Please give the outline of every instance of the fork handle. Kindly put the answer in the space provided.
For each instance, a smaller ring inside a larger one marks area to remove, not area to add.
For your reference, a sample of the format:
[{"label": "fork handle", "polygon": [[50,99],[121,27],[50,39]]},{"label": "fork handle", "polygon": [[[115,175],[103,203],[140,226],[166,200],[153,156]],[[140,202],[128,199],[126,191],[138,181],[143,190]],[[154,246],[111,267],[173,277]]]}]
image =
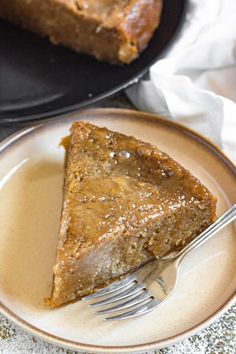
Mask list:
[{"label": "fork handle", "polygon": [[211,225],[198,236],[194,239],[184,248],[176,255],[172,258],[179,258],[179,261],[181,261],[193,250],[197,248],[223,228],[235,219],[236,219],[236,204],[233,205],[233,206],[220,217]]}]

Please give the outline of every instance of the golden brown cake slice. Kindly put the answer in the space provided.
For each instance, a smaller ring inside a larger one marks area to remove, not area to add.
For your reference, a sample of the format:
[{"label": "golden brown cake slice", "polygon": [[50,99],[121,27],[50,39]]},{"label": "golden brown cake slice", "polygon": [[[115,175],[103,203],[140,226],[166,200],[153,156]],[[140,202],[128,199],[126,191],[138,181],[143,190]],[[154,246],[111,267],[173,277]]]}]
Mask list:
[{"label": "golden brown cake slice", "polygon": [[161,257],[169,252],[180,248],[206,228],[215,220],[215,210],[216,200],[208,190],[185,169],[167,155],[154,146],[124,135],[84,122],[73,123],[70,136],[63,141],[66,148],[66,161],[63,210],[56,259],[53,271],[54,279],[51,297],[48,301],[50,306],[56,307],[82,297],[93,292],[125,274],[133,271],[144,263],[156,257]]},{"label": "golden brown cake slice", "polygon": [[162,0],[0,0],[0,16],[44,36],[48,36],[53,43],[59,43],[74,49],[80,52],[92,55],[98,59],[108,61],[112,63],[130,63],[147,45],[155,30],[159,24],[162,7]]}]

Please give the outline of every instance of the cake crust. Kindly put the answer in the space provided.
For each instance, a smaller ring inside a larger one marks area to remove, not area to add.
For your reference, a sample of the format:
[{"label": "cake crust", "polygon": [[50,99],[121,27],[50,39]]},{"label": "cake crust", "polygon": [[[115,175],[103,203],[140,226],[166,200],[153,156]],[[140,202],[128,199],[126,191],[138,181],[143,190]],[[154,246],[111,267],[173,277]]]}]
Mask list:
[{"label": "cake crust", "polygon": [[51,297],[47,303],[53,308],[75,300],[95,291],[127,273],[132,272],[143,264],[157,257],[161,257],[167,253],[181,248],[211,224],[215,219],[215,211],[216,199],[202,184],[185,169],[167,155],[152,145],[124,135],[84,122],[73,123],[70,136],[63,141],[66,151],[64,198],[60,231],[55,264],[53,271],[54,279]]},{"label": "cake crust", "polygon": [[129,63],[135,59],[145,48],[159,24],[162,8],[162,0],[102,0],[100,1],[90,0],[0,0],[0,17],[4,18],[37,33],[50,38],[51,42],[61,44],[71,48],[79,52],[91,55],[101,60],[116,64]]}]

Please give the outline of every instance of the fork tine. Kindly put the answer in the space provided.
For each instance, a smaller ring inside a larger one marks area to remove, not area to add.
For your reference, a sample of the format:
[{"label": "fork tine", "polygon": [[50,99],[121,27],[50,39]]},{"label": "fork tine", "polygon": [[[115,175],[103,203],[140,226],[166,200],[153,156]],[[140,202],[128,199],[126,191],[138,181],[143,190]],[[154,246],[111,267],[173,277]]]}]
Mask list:
[{"label": "fork tine", "polygon": [[118,290],[126,287],[130,284],[135,281],[136,283],[135,277],[131,275],[131,276],[128,277],[120,281],[115,282],[108,286],[102,289],[97,291],[96,293],[86,296],[81,299],[83,301],[92,300],[90,299],[95,299],[98,297],[102,296],[107,295],[114,292]]},{"label": "fork tine", "polygon": [[130,307],[137,305],[142,304],[152,297],[150,294],[145,291],[140,295],[141,294],[139,294],[132,298],[132,299],[122,303],[106,309],[96,312],[97,315],[104,314],[112,313],[118,311],[123,310]]},{"label": "fork tine", "polygon": [[143,292],[144,287],[135,283],[133,283],[135,284],[128,288],[128,290],[122,291],[117,294],[105,299],[94,303],[89,305],[89,307],[94,308],[100,306],[101,306],[115,302],[129,297],[138,293],[141,293],[141,289]]},{"label": "fork tine", "polygon": [[151,311],[158,306],[161,302],[159,302],[155,300],[152,298],[147,304],[143,305],[140,306],[135,309],[124,313],[119,315],[106,318],[104,318],[104,320],[109,321],[117,320],[121,320],[130,318],[145,314]]}]

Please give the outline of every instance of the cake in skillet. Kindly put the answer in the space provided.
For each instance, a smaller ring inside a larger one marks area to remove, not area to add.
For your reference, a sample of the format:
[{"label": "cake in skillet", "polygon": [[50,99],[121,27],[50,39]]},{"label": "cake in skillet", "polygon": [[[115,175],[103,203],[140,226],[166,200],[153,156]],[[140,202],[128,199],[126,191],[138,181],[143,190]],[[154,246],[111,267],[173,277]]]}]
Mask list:
[{"label": "cake in skillet", "polygon": [[50,38],[53,43],[67,46],[79,52],[91,55],[98,59],[117,64],[129,63],[137,57],[141,51],[145,49],[155,30],[159,25],[162,7],[162,0],[42,0],[0,0],[0,17],[1,17],[25,28]]},{"label": "cake in skillet", "polygon": [[60,230],[55,263],[53,270],[53,285],[51,295],[47,302],[52,307],[57,307],[75,300],[94,292],[98,289],[105,286],[123,275],[134,271],[143,264],[157,257],[161,257],[182,247],[204,230],[215,220],[216,199],[192,174],[156,147],[131,137],[81,121],[73,124],[71,130],[71,134],[62,141],[66,149],[65,170],[64,197]]}]

